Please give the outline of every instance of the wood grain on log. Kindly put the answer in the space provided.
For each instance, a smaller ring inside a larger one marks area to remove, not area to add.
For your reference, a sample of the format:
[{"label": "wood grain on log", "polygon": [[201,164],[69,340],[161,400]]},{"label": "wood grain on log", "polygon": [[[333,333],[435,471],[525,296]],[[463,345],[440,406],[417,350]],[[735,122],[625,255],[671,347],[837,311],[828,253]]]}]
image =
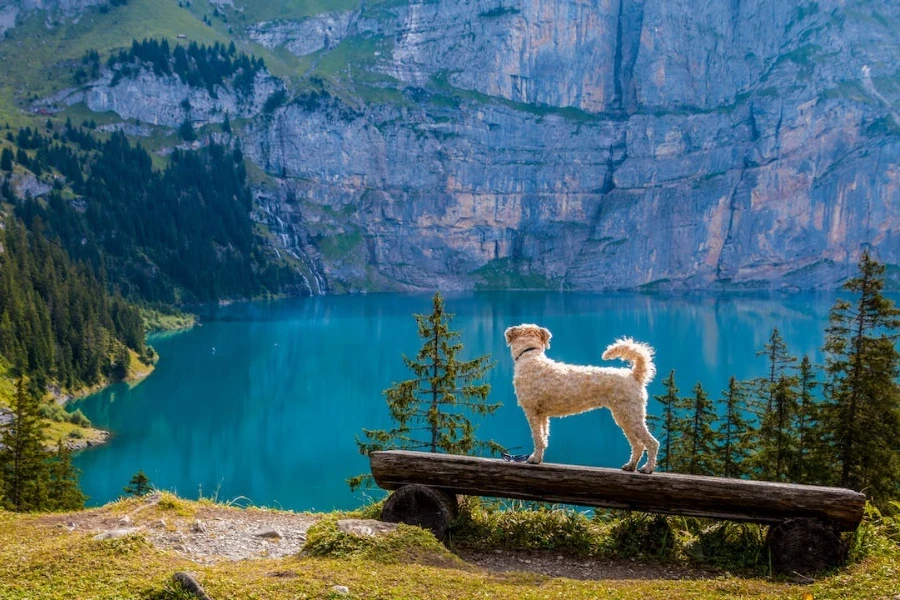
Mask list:
[{"label": "wood grain on log", "polygon": [[611,469],[546,463],[535,465],[474,457],[404,451],[373,452],[370,456],[372,474],[379,487],[391,490],[409,484],[422,484],[454,494],[503,497],[580,505],[765,523],[776,523],[789,518],[813,518],[829,523],[838,530],[854,530],[862,520],[865,495],[847,489],[665,473],[644,474]]}]

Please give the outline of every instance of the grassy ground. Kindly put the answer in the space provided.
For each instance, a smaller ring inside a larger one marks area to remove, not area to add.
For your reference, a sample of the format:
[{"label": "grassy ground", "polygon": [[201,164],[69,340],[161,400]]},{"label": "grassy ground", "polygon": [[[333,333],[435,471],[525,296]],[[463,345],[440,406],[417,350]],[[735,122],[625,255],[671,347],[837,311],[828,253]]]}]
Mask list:
[{"label": "grassy ground", "polygon": [[[577,599],[598,598],[634,599],[657,598],[739,598],[892,599],[897,592],[896,581],[900,580],[900,545],[892,538],[898,531],[871,517],[865,524],[866,557],[843,570],[804,586],[760,577],[740,577],[724,573],[702,580],[619,580],[583,581],[543,576],[528,572],[502,573],[484,570],[462,561],[419,529],[403,527],[386,539],[373,542],[336,533],[333,517],[326,516],[309,530],[307,547],[316,551],[281,559],[266,559],[198,565],[173,553],[156,549],[145,534],[139,533],[121,539],[93,541],[96,530],[82,524],[71,532],[66,525],[71,521],[114,524],[123,514],[130,514],[136,527],[188,517],[202,509],[204,503],[190,502],[165,494],[159,503],[141,511],[141,500],[131,499],[73,515],[17,515],[0,511],[0,599],[40,598],[45,599],[181,598],[168,582],[175,571],[192,570],[213,598],[264,598],[273,600],[303,598],[335,598],[334,585],[348,586],[351,598],[384,599],[417,598]],[[242,509],[219,507],[221,517],[241,519]],[[542,528],[547,536],[555,532]]]}]

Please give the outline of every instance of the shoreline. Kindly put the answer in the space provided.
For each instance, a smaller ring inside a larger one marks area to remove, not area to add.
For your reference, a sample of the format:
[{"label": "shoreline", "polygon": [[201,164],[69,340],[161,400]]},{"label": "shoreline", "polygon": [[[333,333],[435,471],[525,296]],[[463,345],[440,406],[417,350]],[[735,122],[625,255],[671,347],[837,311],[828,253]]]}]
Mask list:
[{"label": "shoreline", "polygon": [[[128,349],[131,359],[128,376],[121,380],[105,380],[94,385],[74,391],[65,392],[54,386],[47,391],[56,404],[64,408],[70,404],[119,383],[134,387],[146,380],[154,371],[159,357],[154,351],[154,362],[144,363],[133,350]],[[72,424],[49,421],[48,429],[68,429],[50,440],[54,448],[58,440],[62,440],[69,451],[75,452],[104,445],[113,437],[114,432],[91,425],[86,427]],[[169,328],[159,328],[146,332],[145,337],[164,335],[175,335],[188,331],[197,325],[199,320],[194,314],[189,318],[180,319],[177,326]],[[70,433],[78,431],[81,437],[70,437]]]}]

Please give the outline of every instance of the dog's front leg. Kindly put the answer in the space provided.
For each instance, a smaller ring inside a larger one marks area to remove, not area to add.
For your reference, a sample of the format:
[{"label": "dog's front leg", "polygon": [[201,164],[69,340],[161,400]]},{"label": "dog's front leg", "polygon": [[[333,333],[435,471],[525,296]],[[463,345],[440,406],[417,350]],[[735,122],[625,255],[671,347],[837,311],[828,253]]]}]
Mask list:
[{"label": "dog's front leg", "polygon": [[540,464],[543,460],[544,452],[548,444],[549,430],[549,417],[526,415],[531,429],[534,447],[533,452],[526,462],[533,464]]}]

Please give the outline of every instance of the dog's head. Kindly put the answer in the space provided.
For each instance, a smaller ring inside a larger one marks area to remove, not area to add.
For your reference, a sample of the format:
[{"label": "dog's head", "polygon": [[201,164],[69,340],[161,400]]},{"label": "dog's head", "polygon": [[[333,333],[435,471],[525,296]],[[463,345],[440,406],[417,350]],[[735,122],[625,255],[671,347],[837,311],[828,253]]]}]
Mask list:
[{"label": "dog's head", "polygon": [[507,328],[505,332],[505,336],[506,342],[514,356],[518,354],[523,350],[532,347],[542,350],[549,349],[552,335],[548,329],[532,324],[523,324]]}]

